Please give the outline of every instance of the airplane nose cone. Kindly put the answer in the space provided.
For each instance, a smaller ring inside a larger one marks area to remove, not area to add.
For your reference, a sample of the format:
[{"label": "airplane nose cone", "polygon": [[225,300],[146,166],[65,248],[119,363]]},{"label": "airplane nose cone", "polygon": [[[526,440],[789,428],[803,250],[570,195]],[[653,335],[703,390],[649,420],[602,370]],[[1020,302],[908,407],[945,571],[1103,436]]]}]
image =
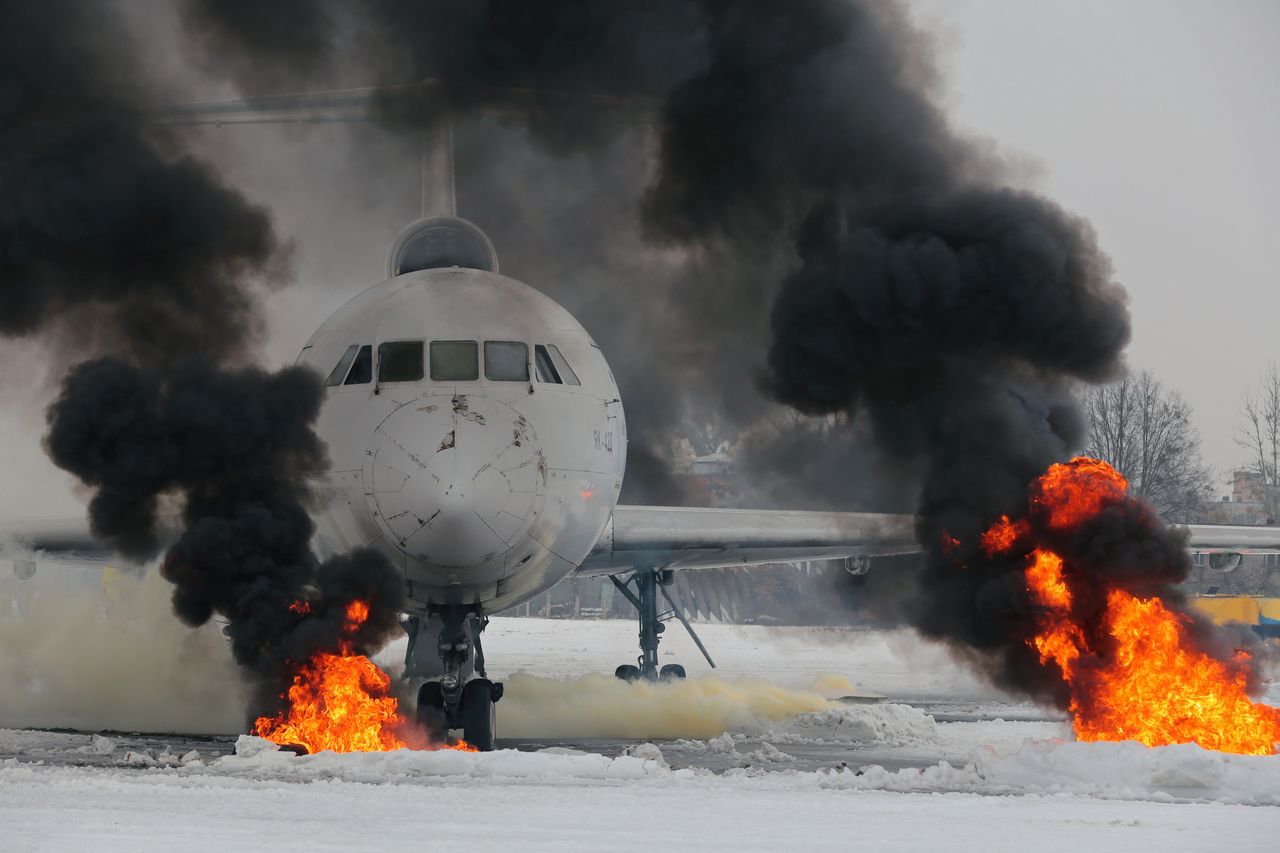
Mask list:
[{"label": "airplane nose cone", "polygon": [[405,554],[433,565],[458,568],[478,566],[501,558],[518,543],[534,521],[545,484],[545,461],[531,426],[515,409],[501,402],[475,395],[422,397],[398,408],[377,428],[367,451],[364,473],[365,489],[374,518],[384,534]]}]

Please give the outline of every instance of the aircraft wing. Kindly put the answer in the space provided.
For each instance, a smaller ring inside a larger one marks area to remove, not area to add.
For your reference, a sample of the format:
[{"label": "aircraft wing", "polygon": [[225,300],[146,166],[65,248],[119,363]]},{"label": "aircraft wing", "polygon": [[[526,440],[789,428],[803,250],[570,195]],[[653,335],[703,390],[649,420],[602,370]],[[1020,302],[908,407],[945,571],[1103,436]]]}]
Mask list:
[{"label": "aircraft wing", "polygon": [[[417,83],[296,93],[246,98],[206,101],[176,105],[154,114],[153,119],[163,124],[180,125],[294,124],[359,123],[372,121],[379,112],[399,113],[420,119],[429,116],[447,117],[449,113],[448,83],[442,79],[430,78]],[[524,115],[534,110],[591,108],[594,112],[609,112],[621,123],[640,124],[650,123],[660,104],[657,100],[640,96],[621,97],[585,91],[556,91],[513,88],[470,86],[467,91],[469,100],[490,115]]]},{"label": "aircraft wing", "polygon": [[[616,574],[640,566],[671,569],[715,568],[810,560],[857,559],[919,552],[912,515],[666,507],[618,506],[599,543],[576,573],[580,576]],[[0,519],[0,551],[9,548],[80,558],[107,558],[111,550],[95,538],[84,515],[13,520]],[[1280,554],[1280,528],[1219,525],[1187,525],[1189,551],[1210,554]]]},{"label": "aircraft wing", "polygon": [[1190,535],[1188,543],[1189,551],[1203,553],[1271,554],[1280,553],[1280,527],[1262,527],[1219,525],[1186,525]]},{"label": "aircraft wing", "polygon": [[[920,552],[913,515],[631,506],[618,506],[597,547],[577,571],[578,577],[616,574],[642,567],[677,570],[732,567],[806,560],[847,560],[851,567],[865,568],[865,558]],[[1215,525],[1188,525],[1190,551],[1211,554],[1280,554],[1280,528]]]},{"label": "aircraft wing", "polygon": [[73,517],[47,517],[20,519],[0,519],[0,571],[7,575],[11,568],[13,576],[22,581],[35,576],[38,561],[41,565],[73,568],[100,567],[113,558],[111,551],[92,536],[87,519],[83,516]]},{"label": "aircraft wing", "polygon": [[73,517],[45,517],[21,519],[0,519],[0,550],[15,547],[22,550],[55,553],[97,554],[108,555],[110,550],[93,536],[87,518],[82,515]]},{"label": "aircraft wing", "polygon": [[[112,547],[95,536],[85,515],[72,516],[53,516],[17,519],[0,519],[0,555],[14,554],[18,556],[37,554],[43,562],[99,562],[119,558]],[[176,517],[163,515],[159,519],[159,533],[162,539],[176,537],[178,530]]]},{"label": "aircraft wing", "polygon": [[732,567],[794,561],[846,559],[850,568],[864,569],[867,557],[919,552],[913,515],[633,506],[618,506],[597,547],[577,571],[576,576],[612,575],[638,568],[679,570]]}]

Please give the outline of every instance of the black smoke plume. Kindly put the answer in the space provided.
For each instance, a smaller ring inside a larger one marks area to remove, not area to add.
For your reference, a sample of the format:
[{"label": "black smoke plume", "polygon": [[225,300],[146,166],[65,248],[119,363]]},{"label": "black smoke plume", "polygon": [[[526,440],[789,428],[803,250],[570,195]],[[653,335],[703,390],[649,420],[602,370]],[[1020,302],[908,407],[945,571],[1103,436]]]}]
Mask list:
[{"label": "black smoke plume", "polygon": [[[548,292],[599,333],[627,400],[631,443],[662,464],[637,467],[624,483],[624,499],[646,503],[671,494],[670,445],[692,425],[714,427],[727,441],[752,431],[751,468],[767,482],[786,482],[787,469],[769,464],[768,431],[753,431],[762,418],[776,418],[782,410],[755,390],[754,376],[770,333],[767,311],[796,256],[791,237],[816,199],[848,191],[863,198],[936,185],[993,167],[951,135],[931,98],[936,81],[924,38],[895,5],[812,2],[677,0],[591,4],[553,0],[486,3],[298,0],[273,32],[264,15],[218,0],[192,0],[185,7],[184,21],[218,67],[239,63],[265,72],[241,81],[248,94],[262,94],[285,73],[300,87],[328,88],[371,79],[393,87],[429,78],[445,81],[438,97],[424,101],[395,89],[381,99],[381,119],[392,128],[411,131],[439,120],[446,106],[456,119],[460,211],[489,231],[501,249],[505,270]],[[813,489],[794,505],[878,507],[871,493],[832,481],[830,491]],[[784,488],[758,499],[790,498],[795,490]],[[840,456],[874,454],[864,446]]]},{"label": "black smoke plume", "polygon": [[[0,43],[0,300],[0,335],[39,336],[61,357],[102,356],[72,368],[48,414],[47,450],[54,461],[94,489],[90,512],[93,531],[122,555],[149,559],[167,546],[162,571],[174,584],[174,610],[191,625],[224,615],[236,658],[257,676],[264,711],[287,682],[287,662],[336,645],[346,603],[357,597],[370,601],[372,614],[355,643],[370,648],[392,629],[403,594],[397,575],[382,557],[364,551],[319,564],[309,551],[316,484],[326,467],[326,451],[313,429],[323,391],[318,377],[299,368],[272,373],[233,365],[246,359],[260,329],[254,285],[280,282],[288,258],[265,213],[183,149],[179,140],[151,119],[158,97],[135,60],[139,47],[111,4],[72,0],[6,4]],[[164,524],[164,507],[178,506],[175,523]]]},{"label": "black smoke plume", "polygon": [[[533,248],[582,258],[591,245],[596,268],[623,269],[614,248],[623,234],[648,259],[649,277],[632,269],[610,293],[606,275],[577,280],[568,261],[562,275],[531,279],[587,317],[624,318],[617,341],[648,344],[634,369],[619,373],[637,436],[664,435],[693,406],[714,414],[727,433],[748,428],[770,413],[769,398],[805,413],[862,425],[848,440],[870,434],[879,450],[838,453],[832,458],[873,459],[886,478],[906,480],[918,496],[921,541],[931,556],[912,616],[922,631],[986,650],[996,676],[1016,682],[998,653],[1022,642],[1000,629],[998,614],[1025,604],[1008,570],[956,587],[940,580],[951,568],[938,547],[944,528],[964,539],[1023,501],[1029,480],[1082,443],[1084,423],[1071,389],[1115,375],[1130,332],[1125,297],[1087,224],[1033,193],[1007,187],[990,149],[957,135],[938,106],[930,42],[898,4],[825,0],[678,0],[585,4],[562,0],[335,4],[314,0],[294,6],[308,34],[317,26],[334,28],[313,42],[331,55],[274,52],[258,26],[229,3],[189,3],[187,23],[209,43],[241,45],[253,59],[302,76],[350,63],[353,50],[384,84],[439,78],[455,117],[483,113],[500,91],[524,91],[523,113],[502,112],[538,147],[566,159],[542,185],[553,200],[568,168],[604,181],[572,234],[541,202],[511,201],[522,216],[492,214],[507,235],[534,230]],[[415,128],[439,115],[438,102],[417,111],[389,95],[382,107],[389,126]],[[654,148],[619,127],[617,103],[650,117]],[[794,453],[769,454],[769,435],[755,432],[751,458],[803,470]],[[618,152],[637,154],[646,168],[632,173],[615,166]],[[867,497],[830,476],[828,495]],[[612,206],[615,195],[635,201],[631,223]]]},{"label": "black smoke plume", "polygon": [[47,3],[6,3],[0,54],[4,82],[0,102],[0,283],[0,335],[32,335],[63,323],[61,342],[76,354],[104,350],[154,362],[188,351],[232,355],[252,341],[259,330],[250,282],[276,274],[284,254],[266,213],[224,182],[210,168],[186,155],[165,130],[146,118],[151,97],[132,56],[130,35],[105,4],[57,0]]},{"label": "black smoke plume", "polygon": [[311,371],[294,367],[271,374],[256,368],[227,369],[195,356],[164,370],[138,368],[115,359],[93,360],[74,368],[49,412],[48,453],[56,463],[95,489],[89,512],[95,535],[124,555],[143,559],[155,554],[162,541],[164,519],[159,512],[165,498],[181,497],[180,533],[164,554],[161,572],[174,586],[175,613],[190,625],[202,625],[216,613],[228,618],[227,632],[235,659],[260,677],[262,713],[288,682],[289,664],[308,660],[318,651],[334,651],[343,631],[347,604],[358,599],[370,604],[370,617],[350,640],[362,654],[376,649],[394,631],[403,601],[403,583],[381,555],[367,550],[319,563],[309,550],[314,526],[307,511],[319,507],[316,486],[328,463],[326,449],[313,429],[324,391]]}]

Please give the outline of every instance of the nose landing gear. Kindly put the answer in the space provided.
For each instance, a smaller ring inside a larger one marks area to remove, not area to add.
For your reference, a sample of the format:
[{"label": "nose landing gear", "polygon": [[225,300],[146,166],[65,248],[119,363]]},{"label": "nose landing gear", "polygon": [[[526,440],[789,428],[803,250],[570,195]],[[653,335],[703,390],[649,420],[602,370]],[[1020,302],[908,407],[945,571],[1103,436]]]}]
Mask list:
[{"label": "nose landing gear", "polygon": [[462,729],[463,741],[481,751],[492,751],[496,735],[496,702],[503,696],[503,686],[481,676],[466,682],[456,697],[447,697],[439,681],[424,682],[418,693],[417,719],[433,742],[444,742],[450,729]]},{"label": "nose landing gear", "polygon": [[[663,681],[687,677],[684,667],[678,664],[658,665],[658,647],[660,636],[665,630],[665,622],[676,618],[686,630],[713,670],[715,664],[699,637],[667,590],[675,578],[672,570],[637,569],[623,581],[616,575],[609,576],[612,583],[637,609],[639,616],[639,643],[641,652],[636,665],[626,664],[617,667],[614,674],[617,678],[628,681],[643,679]],[[666,600],[669,610],[659,613],[658,595]]]},{"label": "nose landing gear", "polygon": [[[444,742],[450,730],[462,729],[464,741],[483,752],[493,750],[496,731],[495,703],[503,696],[503,685],[487,679],[480,636],[489,621],[476,608],[456,607],[441,607],[433,610],[430,616],[439,616],[441,623],[437,643],[437,652],[442,672],[438,679],[425,682],[419,689],[416,718],[433,742]],[[416,635],[407,652],[406,672],[414,672],[422,664],[414,656],[420,638]]]}]

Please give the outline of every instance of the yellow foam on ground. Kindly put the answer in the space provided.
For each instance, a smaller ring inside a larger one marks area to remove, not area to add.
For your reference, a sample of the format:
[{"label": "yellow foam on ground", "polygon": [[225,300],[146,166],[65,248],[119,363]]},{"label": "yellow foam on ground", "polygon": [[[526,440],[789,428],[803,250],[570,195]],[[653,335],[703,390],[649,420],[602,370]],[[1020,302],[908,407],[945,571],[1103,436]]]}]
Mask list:
[{"label": "yellow foam on ground", "polygon": [[567,679],[543,678],[519,671],[506,678],[501,708],[503,737],[708,738],[761,721],[778,722],[803,714],[831,709],[834,704],[816,691],[783,687],[755,679],[727,679],[705,676],[661,682],[619,680],[610,674],[594,673]]}]

